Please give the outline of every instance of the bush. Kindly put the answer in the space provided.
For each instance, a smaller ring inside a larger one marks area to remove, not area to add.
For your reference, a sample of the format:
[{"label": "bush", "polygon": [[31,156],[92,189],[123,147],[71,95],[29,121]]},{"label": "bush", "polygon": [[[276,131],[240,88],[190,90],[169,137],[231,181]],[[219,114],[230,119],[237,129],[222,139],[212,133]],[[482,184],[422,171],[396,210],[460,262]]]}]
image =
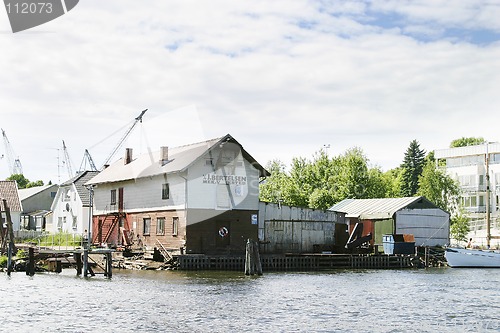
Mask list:
[{"label": "bush", "polygon": [[0,256],[0,267],[5,268],[7,267],[8,257],[6,256]]},{"label": "bush", "polygon": [[27,254],[25,250],[21,249],[19,249],[16,254],[16,257],[19,259],[28,257],[27,256]]}]

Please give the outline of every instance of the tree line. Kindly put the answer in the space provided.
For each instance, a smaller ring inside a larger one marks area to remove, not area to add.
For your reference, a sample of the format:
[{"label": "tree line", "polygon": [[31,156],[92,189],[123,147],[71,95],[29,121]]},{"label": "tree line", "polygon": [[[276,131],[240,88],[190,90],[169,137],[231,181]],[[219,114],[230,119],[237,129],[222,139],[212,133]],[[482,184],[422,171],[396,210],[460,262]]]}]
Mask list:
[{"label": "tree line", "polygon": [[[368,158],[359,147],[352,148],[339,155],[330,157],[323,149],[315,153],[312,159],[300,157],[293,158],[289,168],[278,159],[269,162],[265,168],[272,174],[260,184],[260,200],[292,206],[307,207],[315,209],[328,209],[337,203],[345,199],[390,198],[399,197],[424,196],[439,207],[451,214],[451,232],[454,238],[464,240],[469,229],[467,216],[464,210],[460,205],[461,190],[458,182],[447,175],[444,169],[439,167],[434,158],[433,152],[428,153],[422,148],[417,140],[412,140],[407,148],[400,166],[391,170],[384,172],[377,166],[370,166]],[[458,147],[479,144],[486,142],[483,138],[460,138],[451,142],[450,147]]]}]

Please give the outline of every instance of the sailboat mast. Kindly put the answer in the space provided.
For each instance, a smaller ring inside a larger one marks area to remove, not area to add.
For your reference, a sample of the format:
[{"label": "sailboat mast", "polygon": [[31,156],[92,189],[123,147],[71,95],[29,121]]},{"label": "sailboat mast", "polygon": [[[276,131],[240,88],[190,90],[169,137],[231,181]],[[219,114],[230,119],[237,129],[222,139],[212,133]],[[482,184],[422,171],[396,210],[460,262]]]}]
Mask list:
[{"label": "sailboat mast", "polygon": [[488,250],[490,248],[491,232],[490,209],[490,186],[489,165],[489,158],[488,143],[487,141],[486,146],[485,164],[486,172],[486,225],[486,236],[487,246]]}]

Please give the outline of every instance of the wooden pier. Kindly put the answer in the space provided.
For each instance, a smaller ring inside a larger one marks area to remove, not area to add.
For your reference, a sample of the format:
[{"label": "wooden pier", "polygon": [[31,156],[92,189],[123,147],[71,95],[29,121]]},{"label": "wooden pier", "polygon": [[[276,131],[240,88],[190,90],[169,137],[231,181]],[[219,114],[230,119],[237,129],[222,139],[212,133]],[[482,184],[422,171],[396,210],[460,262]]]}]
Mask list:
[{"label": "wooden pier", "polygon": [[[60,272],[64,266],[75,266],[78,275],[93,276],[97,274],[102,274],[108,278],[112,278],[112,253],[115,251],[111,249],[94,249],[88,250],[84,249],[66,250],[40,249],[38,252],[38,256],[47,256],[49,264],[49,271]],[[105,255],[105,262],[103,266],[92,258],[93,255]],[[100,271],[95,270],[96,266]]]},{"label": "wooden pier", "polygon": [[[287,255],[261,255],[260,257],[263,271],[315,271],[337,269],[398,269],[415,268],[414,261],[415,257],[408,255],[386,255],[382,254],[376,255],[348,254],[289,254]],[[177,257],[180,270],[218,270],[245,271],[245,256],[187,255],[182,255]]]}]

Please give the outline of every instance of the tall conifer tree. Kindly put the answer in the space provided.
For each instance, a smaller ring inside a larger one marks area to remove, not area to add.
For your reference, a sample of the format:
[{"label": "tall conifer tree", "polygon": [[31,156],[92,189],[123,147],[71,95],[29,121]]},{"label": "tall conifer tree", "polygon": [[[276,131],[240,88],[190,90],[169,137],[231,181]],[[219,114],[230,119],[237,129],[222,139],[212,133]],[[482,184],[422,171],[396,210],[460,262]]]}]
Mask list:
[{"label": "tall conifer tree", "polygon": [[422,173],[425,162],[425,150],[421,149],[419,144],[417,140],[412,140],[405,154],[403,162],[401,166],[403,170],[401,188],[401,196],[415,196],[419,188],[419,178]]}]

